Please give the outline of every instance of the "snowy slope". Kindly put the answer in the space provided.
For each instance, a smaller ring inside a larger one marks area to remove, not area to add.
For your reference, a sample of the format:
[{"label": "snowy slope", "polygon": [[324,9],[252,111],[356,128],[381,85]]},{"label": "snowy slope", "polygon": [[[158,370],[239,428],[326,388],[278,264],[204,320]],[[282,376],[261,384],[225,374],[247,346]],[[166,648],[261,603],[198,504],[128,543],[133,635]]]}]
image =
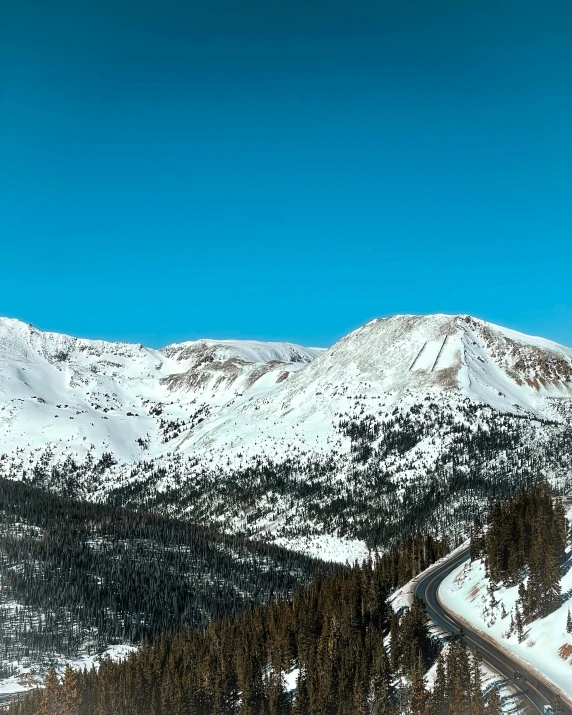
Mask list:
[{"label": "snowy slope", "polygon": [[561,582],[563,596],[562,605],[547,617],[536,620],[525,628],[523,642],[519,643],[515,629],[510,633],[510,623],[518,597],[518,587],[500,587],[494,593],[495,604],[491,604],[491,596],[488,589],[490,581],[486,578],[484,563],[480,560],[462,565],[448,576],[441,585],[439,595],[444,605],[496,641],[507,650],[538,671],[555,684],[563,693],[572,699],[572,635],[566,632],[567,614],[572,608],[572,552],[569,551]]},{"label": "snowy slope", "polygon": [[[350,536],[354,541],[326,547],[341,559],[366,551],[363,540],[373,513],[389,527],[399,508],[414,514],[414,503],[406,507],[407,484],[425,484],[424,508],[435,508],[450,479],[474,478],[480,469],[492,479],[509,481],[515,471],[543,469],[554,480],[569,472],[572,435],[572,350],[545,339],[527,336],[468,316],[399,316],[371,321],[324,351],[285,343],[200,340],[153,350],[137,345],[86,340],[39,331],[19,321],[0,319],[0,454],[0,473],[15,479],[25,478],[43,487],[94,498],[166,509],[288,544],[312,543],[307,549],[317,554],[330,537]],[[439,518],[453,523],[463,500],[448,494],[448,512]],[[73,479],[62,480],[62,473],[71,469],[66,457],[73,458]],[[105,452],[114,459],[98,463]]]},{"label": "snowy slope", "polygon": [[[202,415],[245,393],[263,394],[314,358],[321,351],[284,343],[263,343],[251,341],[199,341],[170,346],[159,351],[137,345],[79,339],[59,334],[42,332],[17,320],[0,319],[0,431],[2,451],[9,454],[18,450],[42,449],[50,443],[57,454],[66,453],[85,455],[92,444],[96,455],[109,451],[121,462],[140,458],[144,450],[158,456],[164,451],[169,429],[161,428],[160,421],[187,421],[197,413],[197,400],[202,408]],[[138,442],[138,438],[146,443],[145,448]]]},{"label": "snowy slope", "polygon": [[332,418],[356,404],[377,413],[426,398],[454,402],[465,398],[504,411],[554,418],[554,399],[572,399],[572,351],[549,341],[523,335],[467,317],[435,316],[397,316],[368,323],[326,351],[282,343],[203,340],[168,346],[159,351],[132,344],[85,340],[41,331],[18,321],[0,318],[0,427],[5,451],[54,443],[59,450],[85,451],[87,442],[100,451],[110,450],[121,461],[136,459],[142,452],[135,439],[150,436],[150,457],[166,451],[156,415],[151,414],[161,404],[164,420],[187,420],[202,407],[200,429],[181,430],[182,437],[168,447],[190,452],[212,448],[224,460],[237,444],[242,452],[266,442],[273,455],[291,429],[298,443],[327,450]]},{"label": "snowy slope", "polygon": [[371,322],[347,336],[282,385],[260,398],[253,397],[230,410],[220,412],[217,418],[177,445],[186,451],[212,449],[213,456],[224,451],[225,458],[238,447],[242,453],[256,443],[256,450],[275,454],[276,448],[289,452],[289,442],[283,435],[293,433],[299,446],[327,451],[332,434],[331,424],[338,414],[347,412],[356,406],[365,411],[384,415],[398,406],[411,405],[428,397],[440,403],[454,404],[465,399],[490,406],[498,410],[549,418],[555,417],[554,399],[572,399],[572,350],[546,340],[526,336],[465,316],[396,316]]}]

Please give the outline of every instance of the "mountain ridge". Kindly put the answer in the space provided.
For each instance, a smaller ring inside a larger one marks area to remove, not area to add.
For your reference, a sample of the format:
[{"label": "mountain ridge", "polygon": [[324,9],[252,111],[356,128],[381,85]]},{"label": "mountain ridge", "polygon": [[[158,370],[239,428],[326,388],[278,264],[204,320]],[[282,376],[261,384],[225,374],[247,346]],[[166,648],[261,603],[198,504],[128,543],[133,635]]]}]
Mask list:
[{"label": "mountain ridge", "polygon": [[[572,350],[543,338],[535,338],[465,315],[401,315],[369,321],[325,351],[283,343],[198,340],[168,346],[158,351],[131,344],[88,340],[43,333],[18,322],[0,321],[0,428],[3,444],[0,474],[74,496],[166,511],[304,549],[303,534],[330,544],[332,539],[390,539],[388,528],[410,529],[404,508],[412,488],[426,495],[412,500],[408,511],[441,509],[445,525],[444,498],[432,492],[450,493],[450,484],[473,483],[482,473],[488,489],[511,488],[512,473],[529,480],[539,467],[563,485],[570,460],[572,413]],[[391,503],[394,513],[376,537],[367,525],[373,513],[382,515]],[[483,447],[468,465],[476,441]],[[448,509],[456,509],[449,494]]]}]

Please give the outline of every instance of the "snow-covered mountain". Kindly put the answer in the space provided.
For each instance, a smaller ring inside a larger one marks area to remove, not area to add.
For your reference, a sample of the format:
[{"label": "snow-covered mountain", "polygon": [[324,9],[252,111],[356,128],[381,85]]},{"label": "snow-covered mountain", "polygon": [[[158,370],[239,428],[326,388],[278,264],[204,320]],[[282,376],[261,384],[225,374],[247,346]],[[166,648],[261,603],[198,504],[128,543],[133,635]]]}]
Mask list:
[{"label": "snow-covered mountain", "polygon": [[85,455],[92,446],[96,454],[111,452],[118,461],[125,462],[139,458],[145,450],[160,455],[176,428],[170,423],[196,421],[245,394],[264,394],[320,354],[321,350],[284,343],[200,340],[155,350],[139,345],[80,339],[61,334],[42,332],[18,320],[0,319],[0,426],[1,450],[8,454],[17,450],[27,451],[51,446],[55,454]]},{"label": "snow-covered mountain", "polygon": [[[515,472],[522,478],[540,469],[562,480],[570,462],[572,411],[572,350],[541,338],[534,338],[467,316],[406,316],[375,320],[353,332],[326,351],[281,343],[203,340],[152,350],[136,345],[85,340],[41,332],[16,320],[0,320],[0,419],[4,474],[68,492],[182,512],[204,521],[222,521],[225,527],[271,537],[301,548],[307,535],[324,540],[345,535],[378,541],[388,537],[388,529],[407,528],[407,519],[421,519],[448,505],[440,518],[446,522],[461,503],[449,493],[450,486],[482,478],[507,485]],[[372,513],[385,520],[382,531],[372,523]],[[393,520],[399,511],[401,527]]]},{"label": "snow-covered mountain", "polygon": [[214,460],[218,454],[226,459],[238,449],[242,453],[256,446],[256,454],[263,450],[274,457],[279,450],[290,454],[292,442],[305,449],[327,451],[333,437],[332,424],[340,414],[355,412],[385,417],[396,407],[402,409],[428,399],[447,405],[468,399],[503,412],[552,419],[559,411],[553,401],[572,399],[572,350],[540,338],[533,338],[465,316],[400,316],[372,321],[344,338],[283,384],[262,395],[252,395],[240,404],[226,405],[214,419],[180,439],[177,448],[189,452],[197,449],[211,451]]}]

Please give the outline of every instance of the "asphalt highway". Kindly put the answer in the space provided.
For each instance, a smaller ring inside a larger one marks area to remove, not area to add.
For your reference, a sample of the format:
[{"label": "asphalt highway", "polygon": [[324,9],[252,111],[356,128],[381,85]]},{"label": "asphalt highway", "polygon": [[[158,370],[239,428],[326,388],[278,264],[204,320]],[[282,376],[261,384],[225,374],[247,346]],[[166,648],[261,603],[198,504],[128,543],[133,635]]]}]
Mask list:
[{"label": "asphalt highway", "polygon": [[[506,680],[516,692],[519,703],[525,707],[527,713],[542,713],[544,706],[550,704],[558,692],[550,688],[548,684],[542,681],[519,660],[513,657],[458,619],[441,604],[438,593],[440,584],[449,573],[469,558],[467,548],[425,575],[420,576],[415,591],[418,597],[425,601],[427,613],[431,621],[444,631],[456,635],[463,632],[468,646],[473,650],[478,649],[484,662]],[[513,676],[515,672],[521,673],[527,680],[515,680]],[[572,715],[571,710],[566,706],[562,713],[566,715]]]}]

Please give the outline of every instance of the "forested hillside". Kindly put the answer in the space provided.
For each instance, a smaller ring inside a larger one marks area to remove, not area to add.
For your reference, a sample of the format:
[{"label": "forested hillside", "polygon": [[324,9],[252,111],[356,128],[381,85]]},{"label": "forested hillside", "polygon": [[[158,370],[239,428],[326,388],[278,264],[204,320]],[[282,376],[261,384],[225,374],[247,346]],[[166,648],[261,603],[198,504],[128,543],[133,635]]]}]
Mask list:
[{"label": "forested hillside", "polygon": [[[421,703],[432,713],[441,712],[440,691],[435,702],[423,685],[423,675],[438,655],[437,644],[429,637],[427,619],[422,602],[415,600],[411,609],[398,616],[393,615],[387,599],[393,587],[405,582],[447,551],[449,545],[423,536],[399,544],[379,559],[314,581],[309,587],[296,591],[290,599],[264,606],[239,617],[217,620],[203,630],[186,627],[175,636],[162,636],[121,664],[103,664],[99,670],[67,677],[64,689],[53,672],[48,678],[46,689],[9,708],[8,715],[27,715],[55,711],[59,703],[65,706],[73,691],[80,715],[215,715],[278,715],[319,713],[342,715],[371,712],[380,715],[395,713],[409,702],[409,711],[419,713]],[[450,674],[447,686],[462,703],[469,703],[472,691],[464,689],[465,681],[471,681],[471,663],[462,644],[458,644],[444,662]],[[294,699],[285,684],[286,674],[297,691]],[[395,679],[401,674],[413,683],[411,687]],[[384,643],[391,632],[389,652]]]},{"label": "forested hillside", "polygon": [[[389,604],[394,591],[448,552],[451,544],[420,534],[398,542],[364,564],[330,571],[284,597],[239,615],[216,618],[200,629],[186,622],[178,632],[159,634],[122,663],[103,662],[100,669],[75,673],[68,669],[62,680],[53,669],[48,675],[45,688],[11,704],[6,715],[40,715],[58,713],[77,715],[357,715],[500,715],[502,709],[497,686],[484,688],[479,654],[469,654],[463,639],[441,639],[431,636],[423,602],[414,597],[409,607],[394,611]],[[568,528],[561,501],[554,500],[546,481],[493,504],[485,524],[476,521],[471,541],[471,557],[477,561],[484,556],[487,570],[498,582],[490,591],[492,609],[498,612],[500,603],[493,598],[500,583],[520,584],[527,575],[526,586],[520,590],[522,621],[550,612],[559,604],[559,588],[552,580],[554,563],[560,569]],[[518,616],[511,627],[519,631]],[[426,683],[431,668],[431,688]]]},{"label": "forested hillside", "polygon": [[31,665],[58,657],[71,659],[81,652],[98,652],[108,644],[135,642],[178,631],[184,625],[205,626],[215,619],[232,616],[273,599],[289,597],[296,588],[340,568],[273,546],[223,534],[185,521],[61,498],[24,484],[0,479],[0,623],[2,667],[0,673],[4,677],[14,671],[14,662]]},{"label": "forested hillside", "polygon": [[489,639],[530,667],[529,672],[538,671],[554,684],[553,692],[559,691],[572,699],[571,673],[572,653],[572,544],[570,529],[570,498],[556,498],[547,481],[541,479],[538,484],[492,506],[487,524],[475,523],[471,539],[470,560],[452,571],[443,581],[439,591],[441,603],[457,614],[475,629],[485,633]]},{"label": "forested hillside", "polygon": [[[350,442],[349,454],[332,445],[328,457],[297,449],[284,459],[255,455],[246,466],[220,469],[176,453],[163,456],[160,462],[146,459],[121,469],[110,453],[78,462],[69,457],[54,464],[49,455],[31,468],[9,466],[5,471],[10,477],[58,494],[104,501],[111,505],[180,516],[198,523],[216,524],[251,538],[264,538],[298,546],[304,537],[326,534],[360,543],[363,554],[422,529],[454,538],[468,535],[473,519],[486,513],[490,499],[497,500],[535,483],[540,473],[558,474],[558,490],[563,491],[572,488],[571,472],[562,467],[572,462],[572,429],[497,411],[465,401],[453,411],[429,400],[406,409],[397,408],[384,419],[353,410],[336,415],[336,433]],[[545,436],[539,443],[535,435],[542,429]]]},{"label": "forested hillside", "polygon": [[[329,456],[319,458],[309,452],[295,453],[283,461],[258,455],[249,466],[222,471],[187,460],[176,454],[159,465],[150,462],[134,464],[107,496],[109,502],[166,513],[183,514],[196,521],[213,520],[252,536],[269,532],[289,542],[298,536],[325,533],[360,540],[374,550],[422,529],[430,530],[436,535],[467,536],[474,517],[486,514],[489,502],[510,495],[534,483],[544,468],[550,471],[558,460],[562,464],[572,459],[572,429],[550,431],[555,425],[497,412],[488,407],[465,402],[452,411],[428,400],[409,409],[395,408],[393,414],[381,419],[356,410],[337,415],[336,432],[350,441],[349,454],[343,454],[333,445]],[[66,469],[29,477],[46,488],[60,490],[66,487]],[[535,430],[546,429],[547,437],[541,446],[535,442]],[[558,482],[563,490],[570,487],[569,477],[564,477]]]},{"label": "forested hillside", "polygon": [[561,579],[568,538],[568,525],[562,500],[554,500],[548,483],[543,481],[537,486],[524,490],[513,498],[492,505],[489,527],[485,535],[479,523],[475,525],[471,541],[471,560],[475,561],[483,557],[492,592],[501,588],[518,587],[518,596],[511,617],[509,632],[516,632],[520,643],[524,636],[524,627],[537,619],[547,617],[562,605]]}]

